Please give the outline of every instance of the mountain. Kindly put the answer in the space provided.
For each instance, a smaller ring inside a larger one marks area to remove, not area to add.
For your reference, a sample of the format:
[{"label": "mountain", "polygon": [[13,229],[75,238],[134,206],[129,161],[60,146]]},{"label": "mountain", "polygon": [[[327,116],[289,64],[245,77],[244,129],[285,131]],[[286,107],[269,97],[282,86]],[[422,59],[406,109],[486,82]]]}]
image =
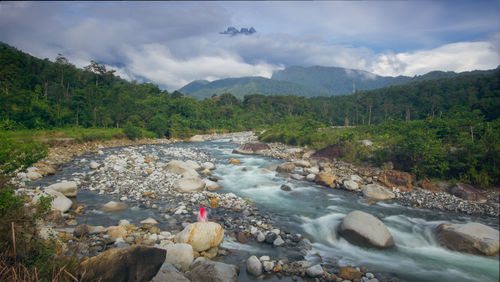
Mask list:
[{"label": "mountain", "polygon": [[243,77],[239,78],[228,78],[209,82],[205,80],[198,80],[190,83],[178,90],[179,91],[190,96],[200,99],[208,98],[215,94],[231,93],[236,97],[241,98],[248,94],[281,95],[292,95],[309,97],[314,96],[322,96],[328,93],[314,93],[314,91],[295,83],[287,81],[281,81],[259,77]]},{"label": "mountain", "polygon": [[382,88],[392,85],[399,85],[413,82],[445,78],[451,78],[463,75],[478,74],[490,72],[495,70],[465,72],[461,73],[437,71],[430,72],[426,74],[412,77],[404,76],[390,77],[392,76],[380,76],[366,71],[336,67],[313,66],[309,67],[292,66],[282,70],[274,72],[271,79],[260,77],[247,77],[223,79],[210,82],[198,80],[194,81],[178,90],[183,93],[201,99],[212,96],[214,94],[231,93],[235,96],[241,98],[245,95],[249,94],[280,95],[286,95],[290,94],[307,97],[341,95],[350,94],[354,91],[370,90]]}]

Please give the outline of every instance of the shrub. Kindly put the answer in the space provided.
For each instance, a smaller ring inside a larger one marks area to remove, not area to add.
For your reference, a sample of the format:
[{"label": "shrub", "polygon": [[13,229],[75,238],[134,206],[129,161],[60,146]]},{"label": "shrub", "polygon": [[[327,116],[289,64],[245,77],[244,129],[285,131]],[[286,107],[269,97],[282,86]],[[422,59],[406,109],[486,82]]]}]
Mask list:
[{"label": "shrub", "polygon": [[143,130],[139,127],[133,125],[133,124],[129,122],[124,126],[123,131],[124,133],[129,139],[134,140],[142,137]]}]

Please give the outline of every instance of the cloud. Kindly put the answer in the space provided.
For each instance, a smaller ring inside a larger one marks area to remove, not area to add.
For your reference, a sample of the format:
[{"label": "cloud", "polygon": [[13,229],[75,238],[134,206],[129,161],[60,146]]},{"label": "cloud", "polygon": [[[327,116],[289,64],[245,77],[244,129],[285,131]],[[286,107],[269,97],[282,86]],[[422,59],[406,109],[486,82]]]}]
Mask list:
[{"label": "cloud", "polygon": [[494,42],[483,41],[479,42],[463,42],[448,44],[429,50],[424,50],[394,54],[389,53],[378,55],[370,70],[376,74],[393,76],[402,75],[407,75],[411,76],[424,74],[433,70],[452,71],[460,72],[464,71],[488,69],[492,69],[496,67],[500,61],[500,55]]},{"label": "cloud", "polygon": [[[126,79],[147,79],[173,90],[193,80],[245,76],[270,76],[273,70],[293,65],[309,66],[313,65],[334,66],[369,71],[381,75],[415,75],[434,70],[449,70],[458,71],[495,68],[500,62],[500,20],[494,10],[500,7],[500,2],[493,5],[464,1],[451,5],[438,1],[392,1],[381,5],[374,1],[318,2],[309,3],[253,2],[79,2],[0,2],[0,40],[38,57],[54,59],[59,52],[80,68],[93,60],[117,70],[117,74]],[[245,26],[253,26],[260,31],[249,36],[221,36],[219,32],[236,23]]]},{"label": "cloud", "polygon": [[183,60],[174,57],[168,48],[159,44],[147,44],[137,48],[131,47],[127,48],[126,54],[130,61],[126,67],[132,75],[126,74],[130,77],[135,77],[140,76],[156,82],[165,86],[170,90],[177,89],[194,80],[203,79],[211,81],[222,78],[230,77],[253,76],[261,76],[269,78],[274,70],[283,69],[283,66],[269,64],[264,62],[260,62],[255,64],[249,64],[243,61],[238,55],[228,52],[223,51],[216,56],[210,56],[202,55]]}]

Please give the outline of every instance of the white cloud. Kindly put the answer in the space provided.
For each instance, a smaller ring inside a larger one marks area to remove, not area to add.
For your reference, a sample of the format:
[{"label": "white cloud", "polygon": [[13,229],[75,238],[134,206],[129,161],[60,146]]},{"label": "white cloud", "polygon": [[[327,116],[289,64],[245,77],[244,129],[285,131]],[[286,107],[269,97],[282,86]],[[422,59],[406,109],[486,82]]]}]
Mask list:
[{"label": "white cloud", "polygon": [[133,75],[145,77],[150,80],[167,86],[169,90],[177,89],[194,80],[201,79],[212,80],[230,77],[253,76],[261,76],[269,78],[274,70],[282,69],[282,66],[269,64],[264,62],[253,64],[245,63],[238,55],[225,51],[221,51],[219,55],[202,55],[193,57],[186,59],[179,59],[173,56],[168,48],[159,44],[147,44],[137,48],[131,47],[127,48],[126,55],[130,62],[125,68]]},{"label": "white cloud", "polygon": [[447,44],[437,48],[429,50],[422,50],[413,52],[394,54],[389,53],[378,55],[370,69],[374,73],[381,75],[395,76],[400,75],[406,75],[411,76],[424,74],[428,72],[436,70],[461,72],[463,71],[492,69],[496,67],[500,61],[500,56],[496,49],[495,42],[482,41],[480,42],[462,42]]}]

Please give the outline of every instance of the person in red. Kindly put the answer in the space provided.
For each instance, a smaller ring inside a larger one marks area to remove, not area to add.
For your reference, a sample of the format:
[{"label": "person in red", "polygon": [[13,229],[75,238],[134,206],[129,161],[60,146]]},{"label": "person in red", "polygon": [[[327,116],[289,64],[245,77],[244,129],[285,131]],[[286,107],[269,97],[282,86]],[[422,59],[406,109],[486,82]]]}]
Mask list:
[{"label": "person in red", "polygon": [[198,222],[206,222],[208,221],[207,214],[206,210],[205,210],[204,206],[201,206],[197,217]]}]

